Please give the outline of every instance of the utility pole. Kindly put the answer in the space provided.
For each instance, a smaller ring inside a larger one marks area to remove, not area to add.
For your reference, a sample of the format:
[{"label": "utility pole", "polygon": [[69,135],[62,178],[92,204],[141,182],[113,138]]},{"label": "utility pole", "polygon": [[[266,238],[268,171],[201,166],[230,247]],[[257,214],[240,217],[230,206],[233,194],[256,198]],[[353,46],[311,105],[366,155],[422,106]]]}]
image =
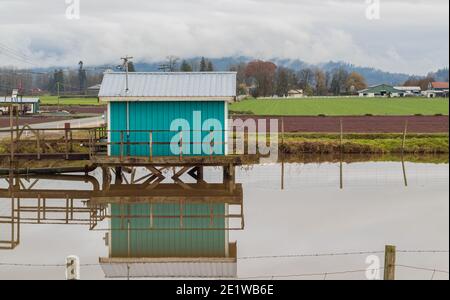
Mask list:
[{"label": "utility pole", "polygon": [[127,56],[121,58],[123,61],[123,68],[125,68],[126,76],[126,93],[128,93],[129,89],[128,72],[129,74],[129,61],[134,58],[133,57]]},{"label": "utility pole", "polygon": [[14,159],[14,150],[15,152],[14,145],[14,126],[13,122],[14,116],[14,112],[15,104],[14,106],[15,99],[17,99],[18,94],[18,90],[14,89],[12,92],[10,104],[10,136],[11,140],[10,147],[10,152],[11,163],[13,163]]}]

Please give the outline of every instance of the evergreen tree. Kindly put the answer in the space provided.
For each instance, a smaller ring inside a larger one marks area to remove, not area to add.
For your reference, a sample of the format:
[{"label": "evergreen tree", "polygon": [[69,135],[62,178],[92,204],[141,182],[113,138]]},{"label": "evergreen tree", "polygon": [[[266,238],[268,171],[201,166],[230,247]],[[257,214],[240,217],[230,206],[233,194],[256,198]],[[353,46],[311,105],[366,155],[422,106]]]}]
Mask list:
[{"label": "evergreen tree", "polygon": [[210,61],[208,61],[207,66],[207,70],[208,72],[212,72],[214,71],[214,67],[212,62]]},{"label": "evergreen tree", "polygon": [[193,70],[192,66],[185,60],[183,60],[180,68],[180,71],[185,72],[192,72]]},{"label": "evergreen tree", "polygon": [[128,72],[136,72],[136,69],[134,63],[130,61],[129,63],[128,61]]},{"label": "evergreen tree", "polygon": [[208,67],[207,64],[206,60],[203,56],[201,59],[200,66],[200,72],[206,72]]}]

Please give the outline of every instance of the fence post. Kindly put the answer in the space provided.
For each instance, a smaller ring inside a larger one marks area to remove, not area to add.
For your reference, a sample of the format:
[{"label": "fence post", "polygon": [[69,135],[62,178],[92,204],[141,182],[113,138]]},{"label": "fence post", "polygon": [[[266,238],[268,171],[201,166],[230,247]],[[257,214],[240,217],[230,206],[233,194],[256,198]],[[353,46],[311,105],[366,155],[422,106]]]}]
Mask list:
[{"label": "fence post", "polygon": [[408,122],[406,119],[405,124],[403,135],[402,146],[402,154],[404,154],[404,152],[406,144],[406,140],[408,128]]},{"label": "fence post", "polygon": [[180,161],[182,160],[183,156],[183,132],[181,129],[180,134],[179,149]]},{"label": "fence post", "polygon": [[66,160],[70,159],[69,158],[69,135],[70,123],[66,123],[64,124],[65,128],[65,152]]},{"label": "fence post", "polygon": [[37,145],[37,159],[40,160],[41,158],[41,152],[40,137],[40,130],[38,130],[36,131]]},{"label": "fence post", "polygon": [[387,245],[385,248],[385,259],[384,276],[384,280],[395,280],[396,259],[396,247],[391,245]]},{"label": "fence post", "polygon": [[68,256],[66,259],[66,280],[80,280],[80,261],[78,257],[76,256]]},{"label": "fence post", "polygon": [[120,160],[123,161],[124,140],[124,133],[122,130],[120,133]]}]

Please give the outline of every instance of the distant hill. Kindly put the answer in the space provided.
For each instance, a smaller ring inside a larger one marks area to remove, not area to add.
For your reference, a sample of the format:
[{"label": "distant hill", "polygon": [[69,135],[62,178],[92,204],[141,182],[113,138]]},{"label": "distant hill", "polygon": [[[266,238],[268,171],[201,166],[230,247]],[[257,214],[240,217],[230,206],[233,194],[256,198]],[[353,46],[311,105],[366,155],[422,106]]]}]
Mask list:
[{"label": "distant hill", "polygon": [[[309,64],[301,60],[281,59],[270,59],[279,66],[290,68],[296,71],[306,68],[310,68],[319,67],[326,71],[332,71],[339,68],[343,68],[350,72],[355,71],[363,75],[366,79],[369,85],[384,83],[395,85],[401,84],[407,80],[412,75],[399,73],[392,73],[367,67],[359,67],[348,63],[340,62],[331,62],[315,65]],[[246,63],[255,59],[254,58],[241,56],[239,57],[229,57],[210,59],[213,63],[216,70],[219,71],[227,71],[230,66],[242,63]],[[145,72],[158,71],[158,67],[163,62],[157,62],[153,63],[136,63],[135,65],[137,70]],[[195,58],[187,59],[187,61],[196,63],[198,64],[201,58],[197,57]]]},{"label": "distant hill", "polygon": [[[384,83],[386,84],[397,85],[403,84],[406,80],[415,75],[400,73],[392,73],[369,67],[356,66],[352,64],[344,62],[334,62],[332,61],[315,65],[314,64],[310,64],[298,59],[269,59],[279,66],[290,68],[296,71],[306,68],[313,68],[317,67],[330,72],[339,68],[343,68],[349,72],[356,71],[365,77],[368,84],[372,85]],[[230,66],[242,63],[246,63],[255,59],[255,58],[243,56],[235,56],[231,57],[227,57],[210,59],[217,71],[225,71],[229,70]],[[160,61],[158,62],[135,62],[136,71],[145,72],[155,72],[159,71],[159,66],[165,62]],[[438,81],[448,81],[449,77],[449,71],[447,67],[434,72],[429,73]],[[104,72],[102,71],[108,67],[104,66],[90,66],[90,71],[93,72]],[[201,59],[200,57],[185,59],[192,64],[198,66]],[[47,71],[40,68],[40,72]],[[46,70],[51,72],[54,68]],[[419,78],[424,76],[414,76]]]}]

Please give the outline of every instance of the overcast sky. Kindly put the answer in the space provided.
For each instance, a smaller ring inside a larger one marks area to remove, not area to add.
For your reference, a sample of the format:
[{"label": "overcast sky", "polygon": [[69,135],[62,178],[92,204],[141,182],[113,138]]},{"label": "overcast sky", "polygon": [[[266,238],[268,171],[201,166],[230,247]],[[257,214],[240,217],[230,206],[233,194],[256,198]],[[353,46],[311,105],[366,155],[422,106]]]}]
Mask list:
[{"label": "overcast sky", "polygon": [[[126,54],[133,55],[137,60],[154,61],[162,59],[169,55],[184,57],[200,56],[215,57],[243,55],[264,59],[271,58],[286,58],[299,59],[312,63],[341,60],[364,66],[370,66],[389,71],[422,74],[449,65],[449,0],[380,0],[380,20],[369,20],[366,15],[369,0],[160,0],[80,0],[80,20],[71,20],[66,17],[67,3],[77,0],[0,0],[0,65],[34,66],[20,61],[31,61],[40,66],[75,65],[81,59],[88,64],[119,63],[119,58]],[[6,55],[4,45],[22,53],[19,59],[11,59],[11,51]]]}]

